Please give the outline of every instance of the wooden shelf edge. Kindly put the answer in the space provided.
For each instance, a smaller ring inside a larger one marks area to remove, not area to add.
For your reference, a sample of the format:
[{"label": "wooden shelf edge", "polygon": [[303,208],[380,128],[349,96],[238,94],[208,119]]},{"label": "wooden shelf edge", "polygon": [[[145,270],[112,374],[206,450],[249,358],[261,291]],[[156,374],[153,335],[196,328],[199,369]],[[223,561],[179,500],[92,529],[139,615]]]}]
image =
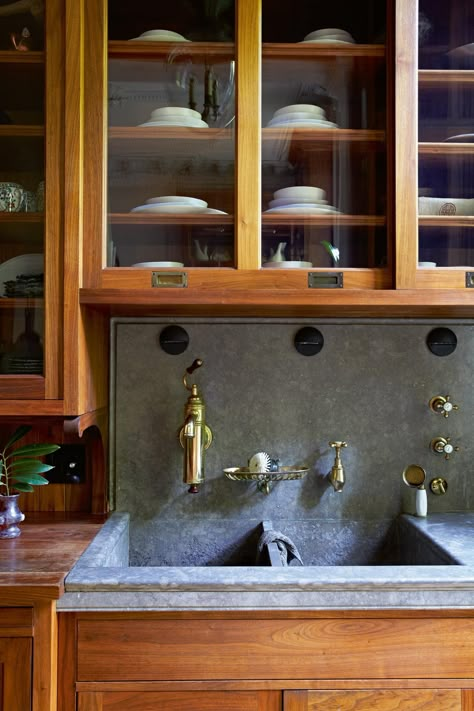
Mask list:
[{"label": "wooden shelf edge", "polygon": [[305,291],[290,289],[217,290],[207,293],[202,290],[162,290],[158,295],[147,290],[93,289],[80,289],[80,304],[94,309],[105,310],[111,315],[166,315],[170,314],[189,315],[270,316],[304,316],[373,317],[392,318],[409,316],[454,318],[474,316],[474,291],[454,289],[385,290],[381,289],[309,289]]},{"label": "wooden shelf edge", "polygon": [[105,434],[107,429],[107,424],[108,412],[106,408],[100,408],[100,409],[84,413],[76,417],[67,417],[64,422],[64,432],[68,435],[76,435],[80,437],[91,427],[96,427],[101,433]]},{"label": "wooden shelf edge", "polygon": [[13,50],[4,50],[0,51],[0,63],[19,64],[40,64],[44,63],[45,57],[45,53],[42,51],[36,51],[20,52]]}]

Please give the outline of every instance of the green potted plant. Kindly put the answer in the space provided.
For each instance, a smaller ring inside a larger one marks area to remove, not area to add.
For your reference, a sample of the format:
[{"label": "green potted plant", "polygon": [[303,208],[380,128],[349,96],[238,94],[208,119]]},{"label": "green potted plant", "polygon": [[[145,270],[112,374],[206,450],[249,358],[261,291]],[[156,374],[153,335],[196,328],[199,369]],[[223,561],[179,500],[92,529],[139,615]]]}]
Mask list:
[{"label": "green potted plant", "polygon": [[60,445],[44,443],[29,444],[16,448],[12,447],[31,430],[30,426],[22,425],[15,430],[0,452],[0,538],[14,538],[20,535],[21,531],[18,525],[25,517],[18,507],[18,499],[20,492],[32,492],[34,486],[45,485],[50,482],[42,475],[53,468],[53,466],[42,462],[37,458],[58,451]]}]

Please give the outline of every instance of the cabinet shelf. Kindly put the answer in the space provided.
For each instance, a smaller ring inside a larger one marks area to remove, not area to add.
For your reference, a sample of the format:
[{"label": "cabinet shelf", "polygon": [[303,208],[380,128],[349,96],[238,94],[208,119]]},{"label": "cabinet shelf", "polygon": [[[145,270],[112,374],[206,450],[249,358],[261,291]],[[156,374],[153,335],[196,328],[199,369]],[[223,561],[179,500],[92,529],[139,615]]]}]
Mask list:
[{"label": "cabinet shelf", "polygon": [[379,144],[383,144],[385,140],[385,132],[380,130],[338,129],[340,128],[328,129],[286,128],[271,128],[262,128],[262,141],[288,140],[290,137],[292,142],[317,144],[319,145],[313,149],[318,150],[320,146],[325,144],[329,148],[334,144],[344,143]]},{"label": "cabinet shelf", "polygon": [[427,216],[419,216],[418,221],[420,227],[452,228],[467,227],[474,228],[474,216],[461,216],[429,215]]},{"label": "cabinet shelf", "polygon": [[419,155],[436,157],[459,156],[474,155],[474,143],[457,143],[435,142],[423,142],[418,144],[418,149]]},{"label": "cabinet shelf", "polygon": [[341,214],[325,215],[317,215],[277,214],[262,214],[262,224],[266,226],[271,225],[303,224],[318,227],[329,227],[333,226],[344,227],[382,227],[386,224],[386,220],[385,216],[356,215]]},{"label": "cabinet shelf", "polygon": [[451,86],[469,86],[474,87],[474,71],[470,70],[420,70],[418,73],[418,84],[420,89],[429,88],[448,88]]},{"label": "cabinet shelf", "polygon": [[165,224],[185,226],[202,225],[212,225],[233,224],[234,220],[233,215],[223,215],[203,214],[199,213],[193,214],[182,214],[174,215],[138,213],[114,213],[109,215],[109,220],[110,224],[121,225],[165,225]]},{"label": "cabinet shelf", "polygon": [[45,54],[43,51],[37,51],[19,52],[15,50],[0,50],[0,63],[13,64],[44,64]]},{"label": "cabinet shelf", "polygon": [[150,157],[154,152],[159,153],[161,157],[171,156],[175,158],[179,156],[194,154],[199,144],[207,154],[211,153],[215,157],[233,159],[233,131],[229,129],[220,129],[212,128],[206,129],[182,127],[165,127],[161,128],[151,127],[125,127],[112,127],[109,131],[109,155],[117,156]]},{"label": "cabinet shelf", "polygon": [[6,137],[11,138],[43,138],[45,133],[43,125],[25,125],[3,124],[0,127],[0,138]]},{"label": "cabinet shelf", "polygon": [[262,50],[262,55],[263,59],[307,59],[328,60],[344,58],[350,59],[355,58],[367,59],[365,58],[381,59],[385,58],[385,45],[375,44],[358,44],[336,45],[329,43],[302,43],[263,43]]},{"label": "cabinet shelf", "polygon": [[0,297],[0,310],[32,309],[44,309],[44,298],[10,298]]}]

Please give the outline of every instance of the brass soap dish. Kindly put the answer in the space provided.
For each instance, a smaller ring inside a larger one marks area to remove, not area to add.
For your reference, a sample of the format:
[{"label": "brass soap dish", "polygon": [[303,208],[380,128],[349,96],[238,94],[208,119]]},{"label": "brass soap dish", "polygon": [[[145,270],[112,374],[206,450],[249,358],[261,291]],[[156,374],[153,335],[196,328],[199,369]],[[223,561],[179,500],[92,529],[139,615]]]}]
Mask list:
[{"label": "brass soap dish", "polygon": [[310,468],[298,466],[282,466],[277,471],[263,472],[253,472],[247,467],[235,467],[223,469],[226,477],[234,481],[256,481],[258,490],[267,494],[270,493],[270,484],[276,482],[281,481],[302,479],[308,472]]}]

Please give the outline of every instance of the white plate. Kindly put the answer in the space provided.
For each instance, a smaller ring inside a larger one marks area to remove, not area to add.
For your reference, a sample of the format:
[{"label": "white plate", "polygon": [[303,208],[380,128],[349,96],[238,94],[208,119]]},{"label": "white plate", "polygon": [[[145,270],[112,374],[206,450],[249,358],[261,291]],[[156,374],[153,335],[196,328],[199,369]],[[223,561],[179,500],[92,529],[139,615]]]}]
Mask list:
[{"label": "white plate", "polygon": [[310,199],[314,202],[325,199],[326,193],[322,188],[315,186],[291,186],[274,191],[274,199],[287,198],[292,198],[294,203],[300,203],[300,197],[305,200]]},{"label": "white plate", "polygon": [[331,214],[340,213],[337,209],[331,206],[323,206],[294,205],[283,207],[271,208],[265,211],[266,214],[270,213],[281,214],[292,214],[296,213],[301,214]]},{"label": "white plate", "polygon": [[452,136],[445,139],[444,138],[444,142],[468,143],[474,142],[474,134],[459,134],[461,135]]},{"label": "white plate", "polygon": [[162,196],[158,197],[153,197],[146,200],[146,205],[163,204],[179,204],[192,205],[196,207],[206,208],[208,204],[206,201],[199,199],[191,197],[183,196]]},{"label": "white plate", "polygon": [[170,203],[168,204],[148,204],[139,206],[132,208],[130,212],[158,213],[171,214],[201,213],[206,209],[205,208],[182,204]]},{"label": "white plate", "polygon": [[312,268],[313,264],[311,262],[301,261],[281,261],[279,262],[266,262],[262,264],[262,268],[282,269],[289,268]]},{"label": "white plate", "polygon": [[305,205],[310,206],[327,205],[328,201],[324,199],[316,200],[313,198],[304,198],[298,197],[298,199],[290,197],[286,198],[279,198],[271,200],[268,202],[270,208],[293,206],[296,205],[303,206]]},{"label": "white plate", "polygon": [[447,53],[449,57],[450,56],[456,58],[466,58],[470,57],[474,55],[474,43],[470,43],[455,48]]},{"label": "white plate", "polygon": [[206,208],[204,211],[205,214],[215,214],[228,215],[228,213],[224,211],[218,209],[210,208]]},{"label": "white plate", "polygon": [[287,114],[304,112],[314,114],[315,118],[317,116],[321,118],[325,115],[325,111],[320,106],[304,104],[296,104],[282,107],[274,112],[274,117],[280,116],[283,114]]},{"label": "white plate", "polygon": [[131,39],[135,40],[146,41],[151,40],[160,41],[190,41],[182,35],[178,33],[168,30],[159,29],[157,30],[150,30],[143,33],[139,36]]},{"label": "white plate", "polygon": [[319,116],[312,112],[290,112],[286,113],[277,115],[279,116],[274,115],[271,120],[272,122],[277,121],[281,122],[296,121],[324,121],[326,120],[325,116]]},{"label": "white plate", "polygon": [[20,275],[25,275],[29,276],[44,273],[44,259],[43,254],[26,254],[17,256],[0,264],[0,295],[4,297],[5,293],[4,282],[14,280]]},{"label": "white plate", "polygon": [[307,34],[304,38],[305,40],[321,38],[329,36],[340,36],[348,40],[352,40],[353,38],[351,34],[347,31],[343,29],[339,28],[323,28],[311,32]]},{"label": "white plate", "polygon": [[333,128],[338,128],[338,125],[332,122],[317,119],[311,120],[312,119],[302,120],[286,120],[272,119],[267,125],[267,127],[278,128],[285,128],[283,127],[292,128],[318,128],[322,129]]},{"label": "white plate", "polygon": [[201,120],[201,114],[194,110],[184,107],[178,107],[172,106],[170,107],[161,107],[156,109],[151,112],[151,120],[157,120],[161,119],[165,117],[181,115],[194,119]]},{"label": "white plate", "polygon": [[203,121],[195,119],[186,119],[184,116],[181,120],[171,121],[165,119],[157,121],[148,121],[144,123],[139,125],[139,127],[172,127],[170,126],[179,127],[186,127],[201,128],[208,127],[207,123]]},{"label": "white plate", "polygon": [[130,265],[135,268],[180,268],[184,267],[184,263],[179,262],[165,261],[158,261],[154,262],[143,262]]},{"label": "white plate", "polygon": [[344,40],[336,38],[325,37],[320,39],[303,40],[299,43],[314,43],[335,44],[354,44],[354,41]]}]

